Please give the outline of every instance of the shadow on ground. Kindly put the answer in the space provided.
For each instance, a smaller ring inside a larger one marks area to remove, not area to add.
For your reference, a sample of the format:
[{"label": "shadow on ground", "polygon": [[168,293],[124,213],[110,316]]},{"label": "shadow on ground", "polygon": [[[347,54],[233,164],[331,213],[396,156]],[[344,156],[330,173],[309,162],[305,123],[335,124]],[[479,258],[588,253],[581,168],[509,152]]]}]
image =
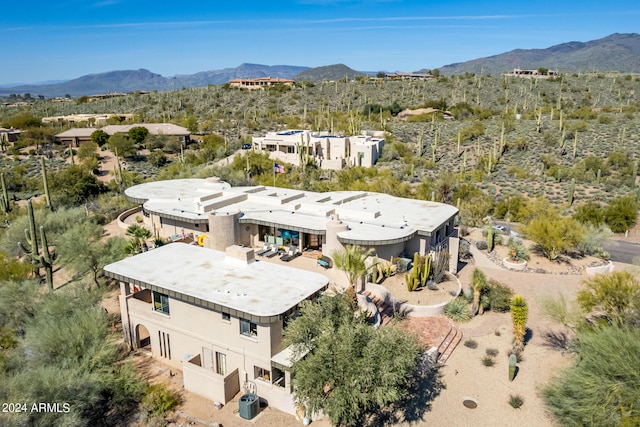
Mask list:
[{"label": "shadow on ground", "polygon": [[404,422],[412,423],[421,420],[425,414],[431,410],[432,403],[435,399],[446,386],[442,380],[442,374],[438,368],[425,369],[418,372],[412,378],[406,396],[398,402],[386,408],[379,408],[377,411],[369,412],[359,425],[368,427],[375,426],[389,426]]},{"label": "shadow on ground", "polygon": [[549,330],[542,333],[542,337],[544,340],[544,345],[550,348],[561,351],[565,351],[569,350],[572,342],[572,338],[567,331],[559,331]]}]

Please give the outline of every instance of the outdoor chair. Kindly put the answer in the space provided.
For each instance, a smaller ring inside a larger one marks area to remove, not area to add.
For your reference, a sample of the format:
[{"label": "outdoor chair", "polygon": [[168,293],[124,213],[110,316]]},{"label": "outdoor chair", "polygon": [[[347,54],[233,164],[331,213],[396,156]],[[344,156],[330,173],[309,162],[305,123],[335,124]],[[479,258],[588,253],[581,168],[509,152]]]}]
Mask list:
[{"label": "outdoor chair", "polygon": [[297,251],[297,247],[295,246],[290,246],[288,253],[279,258],[283,261],[288,262],[297,257],[299,254]]},{"label": "outdoor chair", "polygon": [[267,242],[263,247],[263,248],[255,252],[256,255],[260,256],[264,254],[272,249],[270,245]]},{"label": "outdoor chair", "polygon": [[279,251],[278,247],[274,245],[270,250],[261,255],[267,258],[271,258],[277,255]]}]

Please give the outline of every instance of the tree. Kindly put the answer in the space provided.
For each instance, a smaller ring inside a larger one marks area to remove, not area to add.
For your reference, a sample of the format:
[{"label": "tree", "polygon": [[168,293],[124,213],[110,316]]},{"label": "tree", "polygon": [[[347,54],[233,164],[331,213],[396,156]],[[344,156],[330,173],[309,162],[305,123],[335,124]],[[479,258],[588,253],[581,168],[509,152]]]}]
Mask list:
[{"label": "tree", "polygon": [[181,121],[181,125],[186,128],[192,133],[196,133],[198,130],[198,120],[196,116],[192,115],[188,115]]},{"label": "tree", "polygon": [[640,326],[640,282],[628,270],[597,275],[583,282],[586,288],[578,292],[577,301],[581,308],[588,313],[597,311],[612,324],[619,325],[626,324]]},{"label": "tree", "polygon": [[576,220],[569,218],[561,217],[555,208],[549,208],[541,214],[537,215],[522,228],[527,237],[534,242],[545,257],[551,260],[555,260],[561,253],[573,250],[581,243],[584,233],[584,229]]},{"label": "tree", "polygon": [[103,266],[121,259],[124,255],[123,251],[114,255],[110,250],[112,238],[108,240],[103,239],[104,232],[101,226],[90,221],[84,221],[75,224],[60,238],[56,248],[60,255],[61,260],[66,263],[76,274],[81,275],[91,271],[93,281],[95,285],[99,285],[99,279]]},{"label": "tree", "polygon": [[80,161],[84,163],[88,161],[95,160],[97,157],[98,144],[92,141],[90,142],[82,143],[78,149],[77,154]]},{"label": "tree", "polygon": [[79,165],[72,165],[54,174],[52,179],[54,192],[59,197],[63,199],[61,204],[68,205],[77,205],[86,202],[90,197],[98,195],[105,190],[104,186],[86,167]]},{"label": "tree", "polygon": [[598,203],[594,201],[589,201],[584,204],[577,207],[573,218],[580,222],[582,224],[590,224],[597,227],[604,224],[604,210],[602,206]]},{"label": "tree", "polygon": [[336,268],[344,271],[347,276],[350,286],[352,286],[354,291],[357,291],[356,287],[356,283],[359,278],[363,278],[372,266],[367,264],[366,259],[374,253],[373,249],[367,250],[359,246],[353,245],[347,245],[344,250],[336,250],[331,254]]},{"label": "tree", "polygon": [[[86,290],[81,287],[69,287],[52,294],[37,293],[37,287],[11,286],[8,293],[3,285],[0,289],[2,297],[8,297],[15,303],[8,307],[3,306],[4,298],[0,298],[3,314],[8,310],[10,316],[24,333],[18,334],[19,342],[7,355],[7,365],[12,369],[3,371],[0,386],[0,397],[1,401],[59,402],[61,411],[24,412],[12,414],[0,413],[0,425],[27,425],[42,426],[65,425],[105,425],[128,424],[127,415],[142,396],[145,385],[136,375],[130,363],[122,363],[123,354],[111,332],[111,321],[99,304],[101,293]],[[70,410],[64,413],[63,403],[68,404]],[[23,309],[28,306],[32,307],[25,313]],[[32,291],[27,293],[19,292],[26,289]]]},{"label": "tree", "polygon": [[149,133],[148,129],[145,127],[139,126],[137,127],[133,127],[129,130],[128,135],[129,139],[133,141],[137,144],[142,144],[145,140],[147,136]]},{"label": "tree", "polygon": [[579,330],[576,341],[577,361],[574,367],[566,369],[557,377],[552,379],[542,392],[547,406],[556,418],[560,425],[613,427],[618,426],[636,426],[640,424],[640,369],[640,328],[628,326],[619,327],[615,326]]},{"label": "tree", "polygon": [[90,137],[92,142],[96,144],[101,147],[107,143],[109,139],[109,135],[107,133],[100,129],[98,129],[92,133]]},{"label": "tree", "polygon": [[109,137],[108,145],[110,150],[115,153],[119,156],[123,156],[125,157],[133,155],[137,153],[137,149],[133,140],[127,137],[127,135],[121,133],[117,133]]},{"label": "tree", "polygon": [[353,302],[343,294],[332,297],[326,296],[316,303],[305,301],[300,305],[300,316],[288,324],[285,332],[287,345],[292,345],[294,349],[292,373],[297,384],[295,401],[310,413],[321,411],[328,415],[333,424],[349,426],[358,424],[367,413],[400,400],[405,395],[421,351],[415,337],[401,330],[396,326],[375,329],[368,325],[364,316],[356,310]]},{"label": "tree", "polygon": [[636,224],[639,206],[637,200],[632,196],[618,196],[605,208],[604,215],[605,221],[612,231],[617,233],[624,232],[632,227]]},{"label": "tree", "polygon": [[146,245],[146,239],[148,239],[153,235],[148,229],[137,224],[131,224],[127,229],[126,234],[129,236],[134,237],[125,248],[125,252],[128,254],[136,254],[145,251]]}]

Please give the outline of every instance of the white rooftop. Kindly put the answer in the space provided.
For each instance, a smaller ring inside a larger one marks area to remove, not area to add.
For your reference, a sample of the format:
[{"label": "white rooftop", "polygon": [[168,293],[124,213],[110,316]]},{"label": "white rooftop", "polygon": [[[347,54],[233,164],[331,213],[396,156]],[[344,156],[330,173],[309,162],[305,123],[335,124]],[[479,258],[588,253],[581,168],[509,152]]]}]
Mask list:
[{"label": "white rooftop", "polygon": [[349,229],[338,234],[343,241],[354,244],[365,241],[375,243],[407,238],[417,232],[429,235],[457,214],[458,210],[453,206],[441,203],[396,197],[380,193],[356,191],[342,191],[321,193],[266,186],[244,187],[234,187],[216,179],[179,179],[139,184],[124,191],[128,198],[144,205],[145,209],[153,213],[197,223],[208,221],[208,214],[227,215],[242,212],[242,222],[259,221],[301,229],[325,231],[327,222],[337,214],[340,220],[347,224]]},{"label": "white rooftop", "polygon": [[321,274],[281,265],[258,261],[248,263],[231,257],[220,251],[179,243],[172,243],[108,265],[104,269],[108,276],[119,279],[123,278],[153,286],[257,316],[275,316],[280,315],[328,285],[328,278]]}]

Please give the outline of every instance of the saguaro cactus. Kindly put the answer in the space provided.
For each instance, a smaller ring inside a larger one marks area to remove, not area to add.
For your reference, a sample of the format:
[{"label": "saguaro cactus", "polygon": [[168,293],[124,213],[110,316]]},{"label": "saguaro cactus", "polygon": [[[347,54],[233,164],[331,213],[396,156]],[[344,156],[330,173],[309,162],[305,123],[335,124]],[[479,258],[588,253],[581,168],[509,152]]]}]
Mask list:
[{"label": "saguaro cactus", "polygon": [[569,203],[570,207],[572,205],[574,201],[575,189],[575,178],[571,178],[570,186],[569,191]]},{"label": "saguaro cactus", "polygon": [[28,248],[23,245],[22,242],[18,242],[18,246],[19,246],[21,250],[28,254],[38,254],[38,243],[36,233],[36,228],[34,214],[32,205],[32,201],[29,199],[27,202],[27,207],[29,223],[29,228],[24,230],[25,236],[26,241],[29,246]]},{"label": "saguaro cactus", "polygon": [[0,173],[0,181],[2,189],[2,193],[0,196],[0,208],[5,214],[10,212],[11,208],[10,202],[6,185],[4,175],[4,173]]},{"label": "saguaro cactus", "polygon": [[52,211],[53,211],[53,206],[51,200],[46,169],[45,160],[43,155],[40,159],[42,173],[43,183],[46,201],[46,207]]},{"label": "saguaro cactus", "polygon": [[43,226],[39,227],[40,235],[40,240],[42,248],[41,253],[38,244],[38,238],[36,231],[35,219],[31,200],[28,200],[27,205],[29,224],[29,228],[24,230],[27,247],[20,241],[18,243],[19,248],[31,258],[31,262],[34,267],[36,275],[39,275],[39,269],[44,267],[46,276],[46,282],[50,290],[53,290],[53,255],[50,253],[45,231]]},{"label": "saguaro cactus", "polygon": [[42,254],[39,255],[38,260],[39,264],[44,268],[45,272],[46,282],[48,287],[50,291],[53,291],[53,259],[52,255],[49,250],[48,243],[43,225],[39,227],[42,247]]}]

